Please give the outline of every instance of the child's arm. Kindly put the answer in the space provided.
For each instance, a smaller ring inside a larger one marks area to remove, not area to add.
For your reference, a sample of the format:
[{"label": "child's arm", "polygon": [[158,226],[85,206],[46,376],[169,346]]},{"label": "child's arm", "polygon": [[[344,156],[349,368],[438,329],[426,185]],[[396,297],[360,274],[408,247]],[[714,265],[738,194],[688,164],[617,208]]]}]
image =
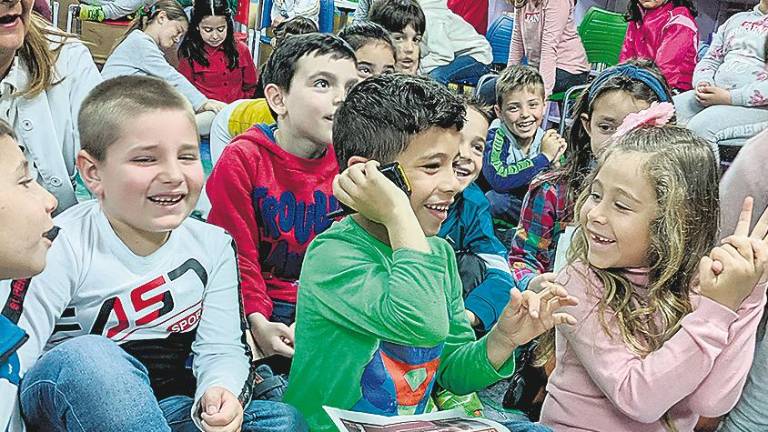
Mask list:
[{"label": "child's arm", "polygon": [[[488,331],[495,323],[509,300],[509,292],[514,285],[509,267],[506,258],[506,249],[494,233],[488,201],[479,189],[470,191],[474,194],[472,198],[477,207],[473,209],[474,216],[468,225],[469,231],[465,233],[468,249],[485,262],[486,266],[486,272],[484,280],[469,293],[464,302],[467,310],[471,311],[480,321],[484,330]],[[466,196],[469,191],[465,191]]]},{"label": "child's arm", "polygon": [[253,97],[258,84],[258,72],[255,64],[246,44],[242,42],[237,42],[237,48],[239,52],[239,61],[244,66],[243,75],[243,85],[242,87],[244,96],[247,98]]},{"label": "child's arm", "polygon": [[692,82],[693,87],[696,88],[700,85],[706,83],[714,86],[714,78],[718,69],[722,64],[725,57],[724,34],[727,30],[728,20],[713,35],[711,44],[705,56],[698,62],[694,71]]},{"label": "child's arm", "polygon": [[254,187],[250,174],[258,165],[257,161],[247,155],[237,146],[227,145],[205,185],[212,207],[207,221],[222,227],[234,238],[236,243],[245,315],[249,317],[256,312],[267,318],[271,317],[273,305],[267,293],[265,282],[261,272],[260,256],[258,247],[260,239],[260,228],[256,219],[253,201],[251,197]]},{"label": "child's arm", "polygon": [[540,274],[549,271],[555,251],[552,247],[553,232],[557,223],[565,223],[557,220],[558,215],[556,210],[559,197],[556,190],[556,186],[548,182],[544,182],[537,187],[531,188],[525,197],[522,204],[519,223],[514,236],[512,239],[508,258],[514,280],[518,288],[522,291],[528,289],[530,281]]},{"label": "child's arm", "polygon": [[619,59],[619,63],[622,63],[631,58],[637,57],[637,53],[635,47],[635,37],[638,30],[638,26],[633,22],[629,22],[627,30],[622,47],[620,53]]},{"label": "child's arm", "polygon": [[737,311],[739,317],[737,321],[731,325],[728,338],[728,344],[717,358],[710,373],[687,401],[692,411],[706,417],[717,417],[725,414],[733,408],[739,399],[753,361],[757,329],[766,305],[766,291],[768,285],[762,283],[756,285],[751,295],[745,300]]},{"label": "child's arm", "polygon": [[742,87],[730,90],[731,104],[736,106],[757,107],[764,107],[768,105],[768,79],[764,79],[760,80],[757,80]]},{"label": "child's arm", "polygon": [[170,84],[189,100],[196,112],[200,110],[207,101],[207,97],[203,94],[180,73],[169,64],[158,47],[155,46],[150,49],[145,49],[143,57],[143,64],[138,66],[150,75],[157,77],[166,81]]},{"label": "child's arm", "polygon": [[0,286],[0,297],[5,305],[1,313],[7,318],[16,323],[28,334],[29,338],[18,351],[24,365],[31,365],[39,358],[54,330],[56,324],[69,304],[77,287],[77,281],[82,273],[83,257],[77,257],[63,229],[51,246],[46,258],[46,267],[44,271],[31,279],[10,281],[1,281]]},{"label": "child's arm", "polygon": [[[427,71],[431,71],[437,67],[449,64],[454,60],[455,54],[450,33],[445,19],[437,18],[430,23],[422,39],[422,51],[421,55],[420,68]],[[428,10],[426,14],[428,20],[437,14],[430,14]]]},{"label": "child's arm", "polygon": [[297,16],[301,16],[316,20],[319,15],[320,5],[320,0],[297,0],[294,2],[294,6],[292,10],[287,10],[288,18],[289,20]]},{"label": "child's arm", "polygon": [[[202,300],[202,312],[192,347],[194,355],[193,370],[197,383],[194,402],[191,415],[196,424],[201,428],[201,409],[204,413],[208,407],[200,405],[206,393],[217,391],[212,387],[219,387],[238,398],[240,407],[230,407],[240,409],[250,398],[250,386],[252,379],[250,365],[250,351],[244,341],[244,332],[246,328],[240,297],[235,249],[232,240],[218,244],[212,256],[220,257],[216,266],[211,269]],[[217,411],[202,416],[204,421],[210,415],[216,416]]]},{"label": "child's arm", "polygon": [[695,22],[686,16],[677,14],[663,29],[662,42],[657,51],[654,60],[666,79],[670,87],[674,89],[686,88],[697,61],[698,28]]},{"label": "child's arm", "polygon": [[[712,370],[715,360],[728,343],[729,328],[737,319],[737,315],[727,308],[707,298],[703,298],[698,308],[682,319],[680,330],[657,350],[643,357],[631,351],[618,333],[615,320],[609,318],[608,323],[614,333],[610,336],[606,333],[600,321],[598,307],[599,299],[594,291],[599,284],[597,278],[586,276],[589,271],[586,265],[578,263],[569,267],[559,275],[557,281],[565,286],[569,293],[579,299],[579,306],[567,309],[580,323],[574,327],[559,326],[556,331],[565,337],[568,349],[573,351],[592,380],[618,410],[635,421],[646,423],[658,421],[670,408],[695,391]],[[649,399],[643,395],[655,395]]]},{"label": "child's arm", "polygon": [[484,158],[482,172],[492,189],[500,193],[508,193],[515,189],[528,185],[536,175],[548,167],[564,150],[564,140],[553,130],[547,131],[542,139],[541,153],[531,158],[527,158],[511,164],[506,161],[510,151],[511,139],[496,139],[496,134],[501,133],[499,128],[495,132],[490,134],[484,152]]},{"label": "child's arm", "polygon": [[557,48],[570,16],[571,6],[570,0],[550,0],[543,3],[542,17],[544,21],[541,39],[541,54],[539,68],[545,87],[545,95],[550,96],[554,87],[557,64]]},{"label": "child's arm", "polygon": [[513,28],[513,32],[509,52],[508,61],[507,66],[520,64],[524,54],[524,48],[522,38],[521,30],[523,15],[524,13],[522,8],[516,10],[515,15],[515,24]]}]

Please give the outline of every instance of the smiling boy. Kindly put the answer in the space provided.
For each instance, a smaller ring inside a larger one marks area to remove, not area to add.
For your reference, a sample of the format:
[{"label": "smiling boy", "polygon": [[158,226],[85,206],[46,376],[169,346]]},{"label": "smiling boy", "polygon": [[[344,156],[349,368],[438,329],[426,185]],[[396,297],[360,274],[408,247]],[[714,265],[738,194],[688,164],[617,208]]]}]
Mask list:
[{"label": "smiling boy", "polygon": [[[360,213],[341,220],[315,239],[308,250],[300,279],[295,355],[285,401],[300,409],[314,432],[335,430],[322,405],[388,416],[423,413],[435,383],[459,395],[475,391],[512,374],[514,367],[513,350],[557,322],[571,321],[567,315],[552,312],[571,301],[563,289],[551,288],[544,294],[512,292],[512,299],[494,328],[482,339],[476,342],[464,308],[453,249],[436,235],[460,186],[452,165],[458,156],[465,111],[462,100],[431,79],[392,73],[366,79],[353,89],[337,114],[334,124],[335,149],[344,172],[334,180],[334,195]],[[378,163],[399,162],[413,190],[409,197],[378,171]],[[536,319],[521,307],[524,302]],[[548,306],[539,311],[538,303]]]},{"label": "smiling boy", "polygon": [[277,119],[277,125],[257,125],[236,138],[225,148],[205,187],[212,205],[208,221],[224,228],[234,237],[238,250],[245,309],[255,342],[264,355],[291,357],[293,353],[293,324],[299,275],[305,250],[313,238],[332,224],[325,215],[339,207],[331,192],[333,178],[339,171],[332,145],[332,126],[335,112],[349,90],[359,80],[354,52],[347,43],[333,35],[314,33],[289,37],[270,56],[263,77],[266,100]]},{"label": "smiling boy", "polygon": [[509,66],[502,72],[496,83],[496,101],[495,110],[500,122],[499,126],[490,130],[487,140],[482,173],[492,189],[487,195],[490,202],[493,217],[516,225],[518,220],[523,198],[532,180],[537,174],[546,169],[564,153],[566,146],[566,141],[553,130],[545,132],[541,129],[546,105],[543,79],[536,69],[528,66]]},{"label": "smiling boy", "polygon": [[[237,266],[231,238],[219,228],[188,218],[200,193],[203,180],[194,115],[188,102],[166,82],[150,77],[131,76],[108,80],[94,88],[81,106],[79,126],[82,148],[77,161],[79,173],[96,199],[70,208],[54,220],[62,230],[49,252],[47,267],[38,277],[2,285],[19,299],[20,326],[29,333],[30,339],[19,351],[20,363],[30,367],[21,383],[20,398],[24,419],[33,430],[64,430],[66,425],[77,424],[84,430],[117,431],[178,431],[198,427],[204,431],[227,430],[260,431],[267,423],[284,425],[284,431],[303,430],[303,421],[290,407],[274,402],[250,401],[252,380],[256,379],[244,335],[245,322],[240,301]],[[141,127],[124,122],[131,115]]]}]

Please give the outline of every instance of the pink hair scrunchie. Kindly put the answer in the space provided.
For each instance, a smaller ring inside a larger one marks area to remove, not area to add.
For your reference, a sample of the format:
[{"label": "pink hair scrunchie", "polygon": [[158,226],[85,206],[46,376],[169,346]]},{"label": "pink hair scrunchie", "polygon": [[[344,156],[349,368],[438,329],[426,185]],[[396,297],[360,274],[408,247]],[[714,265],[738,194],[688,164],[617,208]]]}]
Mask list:
[{"label": "pink hair scrunchie", "polygon": [[650,126],[661,127],[667,124],[673,116],[675,112],[674,105],[668,102],[653,102],[648,109],[633,113],[627,115],[620,126],[613,135],[615,137],[620,137],[637,128],[644,126]]}]

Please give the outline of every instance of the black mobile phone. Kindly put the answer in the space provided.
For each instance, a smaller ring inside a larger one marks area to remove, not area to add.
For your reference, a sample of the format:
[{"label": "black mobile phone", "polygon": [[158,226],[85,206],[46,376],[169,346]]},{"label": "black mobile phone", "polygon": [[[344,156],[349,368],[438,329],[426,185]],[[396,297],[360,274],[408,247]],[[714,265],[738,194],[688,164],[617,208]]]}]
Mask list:
[{"label": "black mobile phone", "polygon": [[[403,169],[398,162],[393,162],[391,163],[379,166],[379,171],[399,188],[404,191],[409,197],[411,193],[411,187]],[[355,213],[356,211],[343,204],[340,203],[340,208],[327,214],[326,217],[331,218],[335,218]]]}]

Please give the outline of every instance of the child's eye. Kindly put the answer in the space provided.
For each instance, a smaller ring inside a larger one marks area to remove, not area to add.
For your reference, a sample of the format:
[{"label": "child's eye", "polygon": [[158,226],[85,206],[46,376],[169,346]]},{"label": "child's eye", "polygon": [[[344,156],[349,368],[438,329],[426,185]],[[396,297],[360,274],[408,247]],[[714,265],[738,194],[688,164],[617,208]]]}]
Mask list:
[{"label": "child's eye", "polygon": [[417,43],[421,43],[422,39],[422,37],[421,36],[417,36],[414,38],[414,42]]},{"label": "child's eye", "polygon": [[139,156],[141,157],[136,157],[130,160],[133,162],[138,163],[142,164],[154,162],[156,160],[152,157],[148,156]]},{"label": "child's eye", "polygon": [[438,163],[434,163],[432,164],[428,164],[423,166],[424,169],[428,171],[436,171],[440,169],[440,164]]},{"label": "child's eye", "polygon": [[611,134],[615,132],[616,128],[615,126],[607,124],[602,124],[598,126],[599,130],[605,134]]},{"label": "child's eye", "polygon": [[479,144],[479,143],[472,146],[473,150],[480,154],[484,153],[485,144]]},{"label": "child's eye", "polygon": [[330,87],[330,85],[328,81],[324,79],[317,79],[313,84],[314,87],[322,88],[326,88]]},{"label": "child's eye", "polygon": [[616,202],[615,205],[618,209],[625,211],[628,211],[632,209],[628,206],[620,202]]},{"label": "child's eye", "polygon": [[601,197],[599,193],[593,191],[589,194],[589,198],[595,201],[599,201]]},{"label": "child's eye", "polygon": [[360,66],[359,68],[358,66],[358,71],[364,74],[369,76],[373,74],[373,71],[368,67],[364,66]]},{"label": "child's eye", "polygon": [[224,32],[226,29],[226,27],[220,27],[216,29],[218,32]]},{"label": "child's eye", "polygon": [[29,187],[29,186],[34,180],[30,177],[25,177],[21,179],[20,178],[19,184],[25,187]]},{"label": "child's eye", "polygon": [[198,155],[193,153],[188,153],[190,154],[184,154],[179,156],[179,159],[184,160],[195,161],[199,159]]}]

